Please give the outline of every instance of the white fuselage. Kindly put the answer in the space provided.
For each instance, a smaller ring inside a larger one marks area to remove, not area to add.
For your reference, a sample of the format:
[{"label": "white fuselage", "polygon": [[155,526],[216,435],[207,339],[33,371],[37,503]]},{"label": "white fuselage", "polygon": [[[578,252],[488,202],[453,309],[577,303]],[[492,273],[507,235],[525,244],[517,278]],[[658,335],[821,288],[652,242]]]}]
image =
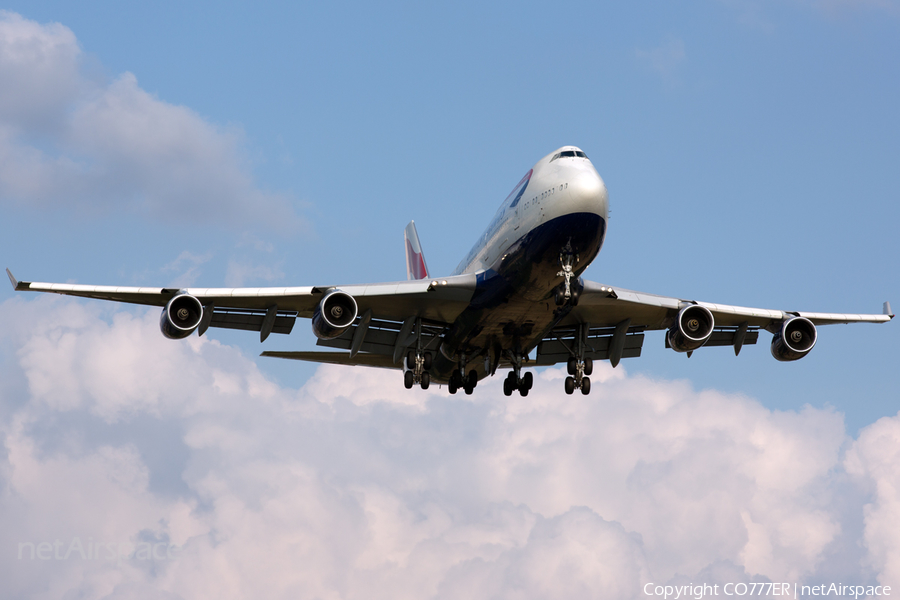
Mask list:
[{"label": "white fuselage", "polygon": [[575,146],[565,146],[539,160],[513,190],[501,205],[488,227],[456,269],[453,274],[476,273],[490,269],[512,244],[536,228],[559,217],[571,214],[590,213],[600,216],[605,223],[608,218],[608,194],[605,184],[589,159],[585,157],[561,157],[562,153],[583,153]]}]

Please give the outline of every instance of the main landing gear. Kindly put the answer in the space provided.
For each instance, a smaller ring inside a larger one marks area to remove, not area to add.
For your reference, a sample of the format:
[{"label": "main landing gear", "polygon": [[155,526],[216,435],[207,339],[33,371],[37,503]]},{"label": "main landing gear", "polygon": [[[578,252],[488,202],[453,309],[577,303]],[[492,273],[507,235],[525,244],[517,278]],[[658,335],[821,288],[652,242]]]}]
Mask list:
[{"label": "main landing gear", "polygon": [[510,371],[503,384],[503,391],[506,396],[511,396],[514,391],[518,390],[521,396],[527,396],[533,385],[533,376],[532,372],[526,372],[519,378],[517,371]]},{"label": "main landing gear", "polygon": [[590,327],[589,323],[581,323],[576,327],[574,342],[574,348],[569,348],[572,354],[567,363],[567,371],[569,376],[565,378],[565,392],[570,395],[574,393],[575,389],[580,389],[583,395],[590,394],[591,384],[589,377],[593,370],[593,359],[585,356],[587,352]]},{"label": "main landing gear", "polygon": [[565,380],[565,393],[572,395],[576,388],[581,390],[582,394],[586,395],[590,393],[591,385],[589,375],[592,375],[593,365],[593,360],[590,358],[579,360],[573,357],[569,359],[567,366],[567,371],[569,375]]},{"label": "main landing gear", "polygon": [[503,391],[506,396],[511,396],[514,391],[518,390],[521,396],[527,396],[533,385],[533,376],[532,372],[526,372],[522,375],[522,359],[520,353],[516,352],[510,355],[514,370],[510,371],[503,384]]},{"label": "main landing gear", "polygon": [[459,367],[453,371],[449,380],[448,386],[450,394],[455,394],[459,389],[463,389],[467,395],[471,395],[476,387],[478,380],[477,372],[473,369],[468,371],[466,376],[466,370],[467,362],[465,354],[460,357],[459,363]]},{"label": "main landing gear", "polygon": [[418,382],[422,389],[428,389],[430,385],[430,376],[429,371],[432,365],[433,359],[431,352],[413,351],[408,352],[406,359],[406,365],[407,369],[404,374],[404,384],[406,389],[410,389]]}]

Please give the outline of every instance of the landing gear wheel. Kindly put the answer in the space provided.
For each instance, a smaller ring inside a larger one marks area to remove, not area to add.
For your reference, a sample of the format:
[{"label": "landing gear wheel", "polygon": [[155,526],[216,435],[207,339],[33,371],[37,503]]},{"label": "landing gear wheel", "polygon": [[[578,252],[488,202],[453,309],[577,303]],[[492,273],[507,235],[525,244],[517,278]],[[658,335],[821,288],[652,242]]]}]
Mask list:
[{"label": "landing gear wheel", "polygon": [[427,371],[431,369],[433,362],[433,355],[429,352],[425,352],[423,360],[423,369]]},{"label": "landing gear wheel", "polygon": [[407,389],[411,389],[414,384],[414,375],[412,371],[406,371],[404,374],[404,385]]},{"label": "landing gear wheel", "polygon": [[570,375],[575,375],[577,367],[577,360],[574,358],[570,358],[567,363],[567,373]]},{"label": "landing gear wheel", "polygon": [[563,289],[557,288],[554,295],[555,303],[558,306],[562,306],[565,302],[565,298]]},{"label": "landing gear wheel", "polygon": [[458,386],[456,385],[455,378],[451,377],[448,384],[448,390],[450,394],[455,394],[458,390]]},{"label": "landing gear wheel", "polygon": [[533,386],[533,374],[529,371],[523,375],[522,385],[526,390],[530,390]]},{"label": "landing gear wheel", "polygon": [[504,380],[503,385],[503,389],[504,395],[509,396],[511,396],[513,391],[511,384],[511,380],[508,378]]},{"label": "landing gear wheel", "polygon": [[519,392],[522,397],[524,397],[528,395],[529,391],[529,389],[523,386],[519,388]]},{"label": "landing gear wheel", "polygon": [[593,360],[590,358],[584,358],[584,367],[583,369],[584,375],[589,376],[592,374],[593,368]]},{"label": "landing gear wheel", "polygon": [[416,356],[414,351],[409,351],[406,358],[406,364],[407,368],[412,370],[416,368]]},{"label": "landing gear wheel", "polygon": [[581,384],[581,391],[583,395],[587,395],[590,393],[591,385],[590,379],[587,377],[583,377]]},{"label": "landing gear wheel", "polygon": [[467,387],[475,388],[477,384],[478,378],[477,373],[474,369],[469,371],[467,381]]},{"label": "landing gear wheel", "polygon": [[574,393],[575,387],[575,382],[574,377],[568,376],[565,380],[565,390],[566,394],[570,395]]},{"label": "landing gear wheel", "polygon": [[467,384],[464,388],[464,390],[467,395],[471,395],[473,393],[474,389],[474,388],[468,385]]},{"label": "landing gear wheel", "polygon": [[430,374],[426,372],[422,373],[420,385],[423,390],[428,389],[430,385]]}]

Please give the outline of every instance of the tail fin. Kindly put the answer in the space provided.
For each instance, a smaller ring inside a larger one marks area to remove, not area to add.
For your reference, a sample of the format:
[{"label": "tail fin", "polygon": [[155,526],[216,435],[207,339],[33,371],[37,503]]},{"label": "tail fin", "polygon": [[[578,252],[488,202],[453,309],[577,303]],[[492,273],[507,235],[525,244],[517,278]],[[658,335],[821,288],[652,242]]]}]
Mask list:
[{"label": "tail fin", "polygon": [[415,226],[414,221],[411,221],[406,227],[404,232],[406,255],[407,274],[409,280],[413,280],[424,279],[430,277],[428,271]]}]

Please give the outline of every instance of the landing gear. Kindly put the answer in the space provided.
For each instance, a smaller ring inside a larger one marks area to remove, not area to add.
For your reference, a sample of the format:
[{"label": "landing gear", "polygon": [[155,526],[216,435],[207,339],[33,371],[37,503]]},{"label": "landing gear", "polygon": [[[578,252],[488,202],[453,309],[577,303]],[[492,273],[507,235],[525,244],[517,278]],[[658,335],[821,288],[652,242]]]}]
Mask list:
[{"label": "landing gear", "polygon": [[509,352],[508,356],[513,364],[513,370],[509,372],[503,384],[504,394],[510,397],[514,391],[518,390],[521,396],[527,396],[530,390],[533,386],[533,372],[528,372],[522,373],[522,353],[519,351]]},{"label": "landing gear", "polygon": [[518,390],[521,396],[527,396],[530,390],[533,386],[533,374],[530,372],[526,372],[520,377],[517,376],[515,371],[510,371],[503,384],[503,388],[505,396],[511,396],[514,391]]},{"label": "landing gear", "polygon": [[409,351],[406,358],[406,365],[407,369],[404,374],[404,384],[407,389],[411,389],[415,383],[419,383],[422,389],[427,389],[430,385],[430,375],[428,371],[431,367],[433,360],[431,352]]},{"label": "landing gear", "polygon": [[433,362],[433,356],[431,352],[424,351],[422,346],[421,333],[422,328],[421,319],[417,319],[415,324],[416,330],[416,340],[415,349],[408,352],[405,359],[404,385],[407,389],[411,389],[417,382],[423,390],[429,388],[430,384],[430,372]]},{"label": "landing gear", "polygon": [[570,243],[567,243],[559,255],[559,261],[561,269],[556,275],[563,277],[565,281],[555,290],[555,302],[557,306],[561,306],[569,302],[572,306],[576,306],[578,302],[579,292],[578,286],[573,286],[572,283],[575,276],[574,267],[580,260],[579,255],[573,253]]},{"label": "landing gear", "polygon": [[478,373],[473,369],[469,370],[466,375],[466,368],[468,361],[466,354],[461,354],[459,361],[459,367],[452,372],[449,382],[448,387],[451,394],[455,394],[459,389],[463,389],[467,395],[471,395],[477,385],[478,379]]},{"label": "landing gear", "polygon": [[593,369],[593,359],[585,356],[587,349],[587,340],[590,327],[588,323],[583,323],[577,326],[575,338],[575,346],[573,350],[573,355],[567,362],[567,371],[569,375],[565,380],[564,386],[566,394],[572,395],[575,389],[580,389],[582,394],[586,395],[590,393],[591,383],[589,377],[592,373]]}]

